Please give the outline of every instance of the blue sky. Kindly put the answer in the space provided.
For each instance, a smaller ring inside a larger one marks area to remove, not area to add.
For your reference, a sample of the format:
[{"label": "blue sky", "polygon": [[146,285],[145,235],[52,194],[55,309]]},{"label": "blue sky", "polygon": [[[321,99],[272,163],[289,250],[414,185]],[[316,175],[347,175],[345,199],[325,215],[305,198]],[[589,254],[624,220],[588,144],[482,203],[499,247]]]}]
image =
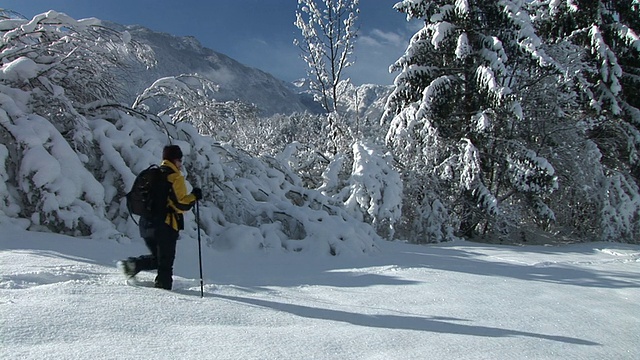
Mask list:
[{"label": "blue sky", "polygon": [[[113,21],[124,25],[139,24],[154,30],[182,36],[194,36],[206,47],[227,55],[245,64],[268,72],[283,80],[290,81],[306,76],[306,66],[300,57],[299,49],[293,45],[293,37],[299,37],[299,30],[293,25],[298,0],[185,0],[177,1],[155,0],[114,0],[100,1],[78,0],[5,0],[0,3],[2,7],[16,11],[29,18],[52,9],[67,14],[76,19],[91,17]],[[388,67],[403,54],[412,34],[417,30],[415,22],[408,24],[404,15],[394,10],[393,6],[398,0],[361,0],[359,20],[360,29],[355,51],[355,63],[347,73],[354,83],[392,84],[394,75],[388,73]]]}]

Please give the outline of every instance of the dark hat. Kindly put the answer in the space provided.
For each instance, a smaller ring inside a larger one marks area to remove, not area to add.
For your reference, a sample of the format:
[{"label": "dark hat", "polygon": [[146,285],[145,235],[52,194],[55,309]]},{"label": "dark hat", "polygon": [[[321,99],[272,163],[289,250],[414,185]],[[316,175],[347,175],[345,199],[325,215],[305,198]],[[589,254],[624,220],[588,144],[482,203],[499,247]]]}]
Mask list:
[{"label": "dark hat", "polygon": [[170,161],[182,158],[183,154],[180,147],[177,145],[169,145],[164,147],[162,155],[163,160],[168,160]]}]

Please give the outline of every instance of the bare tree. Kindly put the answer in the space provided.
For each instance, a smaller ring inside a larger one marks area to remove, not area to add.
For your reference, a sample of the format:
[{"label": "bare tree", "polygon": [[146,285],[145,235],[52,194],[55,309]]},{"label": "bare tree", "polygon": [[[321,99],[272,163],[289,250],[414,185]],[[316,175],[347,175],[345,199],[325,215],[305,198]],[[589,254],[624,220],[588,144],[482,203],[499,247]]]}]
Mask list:
[{"label": "bare tree", "polygon": [[294,43],[302,50],[301,56],[308,65],[308,75],[311,83],[311,87],[328,113],[336,112],[339,95],[338,84],[342,78],[344,70],[354,63],[350,60],[358,30],[355,25],[359,11],[359,0],[299,0],[295,24],[301,30],[302,40],[295,39]]}]

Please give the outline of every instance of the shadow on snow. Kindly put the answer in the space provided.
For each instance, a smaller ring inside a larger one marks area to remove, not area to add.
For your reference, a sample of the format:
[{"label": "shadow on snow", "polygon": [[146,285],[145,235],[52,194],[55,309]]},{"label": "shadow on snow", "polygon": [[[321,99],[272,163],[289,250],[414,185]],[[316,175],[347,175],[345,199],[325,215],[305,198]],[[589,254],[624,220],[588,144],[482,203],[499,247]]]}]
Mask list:
[{"label": "shadow on snow", "polygon": [[288,304],[265,300],[218,294],[207,294],[207,297],[212,297],[285,312],[302,317],[314,319],[343,322],[359,326],[378,328],[421,331],[496,338],[503,337],[528,337],[580,345],[601,345],[591,341],[566,336],[550,335],[498,328],[494,327],[468,325],[455,323],[454,321],[467,321],[467,320],[436,317],[404,316],[394,315],[369,315],[342,311],[338,310],[317,308],[302,305]]}]

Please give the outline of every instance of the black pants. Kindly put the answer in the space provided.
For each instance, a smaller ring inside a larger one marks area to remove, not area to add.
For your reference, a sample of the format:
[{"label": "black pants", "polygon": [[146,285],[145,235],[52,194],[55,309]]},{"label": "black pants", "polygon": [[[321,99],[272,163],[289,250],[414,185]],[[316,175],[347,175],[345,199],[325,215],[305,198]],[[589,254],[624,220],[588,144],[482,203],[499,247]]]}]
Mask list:
[{"label": "black pants", "polygon": [[152,270],[157,270],[157,275],[155,279],[155,287],[171,290],[172,286],[173,265],[175,260],[176,246],[179,233],[166,224],[162,224],[153,232],[154,236],[144,238],[145,243],[151,254],[137,257],[132,259],[135,263],[136,272]]}]

